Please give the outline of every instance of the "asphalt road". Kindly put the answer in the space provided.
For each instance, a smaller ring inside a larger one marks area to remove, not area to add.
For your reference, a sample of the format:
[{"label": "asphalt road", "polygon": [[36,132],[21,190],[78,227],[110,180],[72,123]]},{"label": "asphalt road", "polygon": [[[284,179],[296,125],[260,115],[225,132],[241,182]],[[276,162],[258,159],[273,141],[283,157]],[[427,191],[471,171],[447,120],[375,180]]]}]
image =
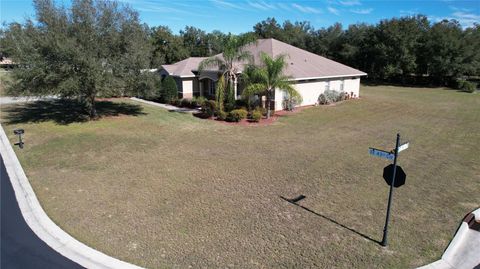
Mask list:
[{"label": "asphalt road", "polygon": [[1,238],[0,247],[1,251],[0,268],[4,269],[17,268],[27,269],[32,268],[47,268],[51,269],[60,268],[84,268],[64,257],[44,243],[29,227],[25,222],[17,203],[12,186],[4,165],[2,156],[0,156],[1,167],[0,168],[1,192],[0,196],[1,200],[1,223],[0,227],[1,231]]}]

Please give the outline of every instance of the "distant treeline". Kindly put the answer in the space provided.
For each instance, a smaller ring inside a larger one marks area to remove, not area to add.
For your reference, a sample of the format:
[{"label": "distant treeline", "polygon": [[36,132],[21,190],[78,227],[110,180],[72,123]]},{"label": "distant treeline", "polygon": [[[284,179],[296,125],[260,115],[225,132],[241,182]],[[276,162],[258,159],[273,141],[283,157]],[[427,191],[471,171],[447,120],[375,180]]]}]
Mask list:
[{"label": "distant treeline", "polygon": [[[252,30],[241,35],[251,35],[257,38],[273,38],[353,67],[368,73],[367,80],[405,84],[442,85],[459,87],[458,81],[471,80],[480,80],[480,23],[465,29],[456,20],[445,20],[433,23],[425,16],[417,15],[383,20],[376,24],[359,23],[350,25],[345,29],[338,22],[327,28],[315,29],[308,21],[296,22],[285,21],[281,24],[273,18],[269,18],[254,25]],[[147,60],[141,68],[157,68],[162,64],[170,64],[192,56],[211,56],[222,52],[229,34],[218,31],[207,32],[189,25],[175,35],[168,26],[150,27],[144,24],[137,27],[146,38],[136,39],[137,47],[136,53],[146,54]],[[12,23],[0,30],[0,56],[8,56],[20,53],[13,53],[18,45],[18,39],[9,38],[13,33],[29,28],[29,23],[24,24]],[[43,1],[36,1],[38,6]],[[30,22],[34,28],[38,26]]]},{"label": "distant treeline", "polygon": [[[434,23],[430,22],[426,16],[418,15],[383,20],[374,25],[362,23],[353,24],[344,29],[341,24],[337,23],[327,28],[315,29],[308,21],[296,22],[285,21],[282,25],[273,18],[269,18],[256,24],[251,31],[244,35],[254,35],[259,38],[274,38],[292,45],[329,58],[361,70],[368,73],[368,79],[376,81],[410,84],[446,85],[455,87],[458,80],[468,78],[477,80],[480,75],[480,24],[464,29],[456,20],[445,20]],[[187,27],[178,34],[173,34],[169,28],[164,26],[150,28],[150,33],[153,49],[151,65],[155,67],[165,63],[169,64],[183,59],[189,56],[209,56],[222,52],[225,39],[228,35],[219,31],[208,33],[196,27]]]}]

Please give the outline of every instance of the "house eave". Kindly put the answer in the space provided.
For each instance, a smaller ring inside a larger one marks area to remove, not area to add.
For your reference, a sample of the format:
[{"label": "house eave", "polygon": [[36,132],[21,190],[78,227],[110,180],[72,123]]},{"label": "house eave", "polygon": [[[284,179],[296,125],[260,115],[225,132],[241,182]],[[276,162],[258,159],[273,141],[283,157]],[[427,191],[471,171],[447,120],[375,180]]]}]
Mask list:
[{"label": "house eave", "polygon": [[322,79],[335,78],[339,78],[346,77],[344,78],[350,77],[365,76],[368,74],[364,73],[360,73],[356,74],[341,75],[331,76],[326,76],[312,77],[294,78],[290,79],[291,81],[308,80]]}]

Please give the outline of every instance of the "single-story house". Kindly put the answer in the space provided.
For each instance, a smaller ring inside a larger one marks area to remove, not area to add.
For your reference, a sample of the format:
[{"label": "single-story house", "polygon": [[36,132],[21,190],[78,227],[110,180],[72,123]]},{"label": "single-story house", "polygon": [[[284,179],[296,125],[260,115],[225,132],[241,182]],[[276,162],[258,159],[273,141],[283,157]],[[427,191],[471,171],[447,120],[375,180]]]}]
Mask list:
[{"label": "single-story house", "polygon": [[[327,89],[346,92],[353,98],[359,98],[360,77],[366,75],[366,73],[326,58],[282,42],[271,38],[269,39],[261,39],[242,48],[244,50],[250,51],[254,59],[254,64],[260,64],[260,53],[263,52],[267,54],[271,57],[275,57],[282,54],[286,55],[287,66],[285,70],[285,74],[291,77],[291,80],[298,92],[302,95],[303,101],[300,106],[316,105],[319,95]],[[162,65],[159,71],[162,77],[169,75],[173,77],[177,83],[180,98],[189,98],[201,96],[212,98],[215,96],[215,89],[219,74],[219,70],[206,70],[198,73],[198,65],[207,57],[191,57],[170,65]],[[274,94],[274,104],[275,110],[282,110],[284,96],[282,91],[276,90]],[[234,89],[238,100],[240,98],[244,86],[241,79],[236,82]],[[241,76],[241,72],[246,63],[239,63],[239,76]],[[217,56],[221,57],[221,53]]]}]

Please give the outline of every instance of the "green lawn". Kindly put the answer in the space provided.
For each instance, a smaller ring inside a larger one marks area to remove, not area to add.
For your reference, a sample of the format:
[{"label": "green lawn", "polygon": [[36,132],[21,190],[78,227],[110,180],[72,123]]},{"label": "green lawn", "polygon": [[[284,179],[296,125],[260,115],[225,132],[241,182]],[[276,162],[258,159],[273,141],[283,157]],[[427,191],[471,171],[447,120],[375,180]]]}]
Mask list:
[{"label": "green lawn", "polygon": [[[271,126],[253,127],[231,126],[128,101],[121,110],[125,115],[113,116],[92,122],[75,123],[73,119],[61,120],[68,114],[42,110],[44,106],[30,107],[2,107],[2,122],[13,143],[12,129],[20,127],[25,129],[25,149],[16,151],[45,210],[56,223],[79,240],[115,257],[143,266],[154,268],[219,267],[266,268],[409,268],[432,262],[441,256],[464,214],[480,205],[480,95],[440,89],[363,86],[360,100],[352,100],[333,106],[314,107],[282,118]],[[368,155],[368,146],[392,149],[397,130],[410,142],[410,148],[401,153],[399,163],[408,174],[406,184],[395,191],[388,250],[375,242],[381,240],[388,190],[381,173],[388,161]],[[286,202],[281,197],[291,198],[305,194],[305,199],[299,202],[304,208]],[[110,106],[105,114],[112,115],[116,107]]]}]

